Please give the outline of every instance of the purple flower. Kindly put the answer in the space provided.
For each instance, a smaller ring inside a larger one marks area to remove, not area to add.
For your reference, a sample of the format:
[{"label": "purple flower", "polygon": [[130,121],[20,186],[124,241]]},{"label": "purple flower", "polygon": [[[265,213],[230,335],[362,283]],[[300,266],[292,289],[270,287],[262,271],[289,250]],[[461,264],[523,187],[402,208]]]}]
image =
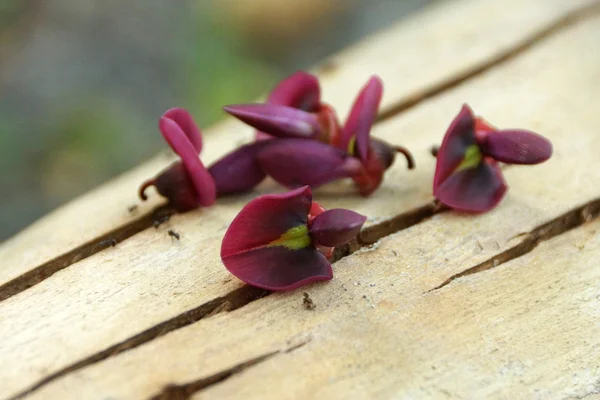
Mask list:
[{"label": "purple flower", "polygon": [[198,157],[202,147],[201,133],[188,112],[180,108],[174,108],[167,111],[159,120],[159,128],[163,136],[175,153],[179,155],[181,160],[174,163],[154,178],[143,183],[139,190],[139,195],[144,200],[148,199],[145,192],[149,186],[154,185],[160,194],[169,199],[170,204],[177,210],[182,212],[191,210],[201,206],[209,206],[214,203],[216,196],[215,182]]},{"label": "purple flower", "polygon": [[166,112],[160,120],[159,127],[163,136],[172,148],[180,156],[181,161],[176,162],[162,172],[158,176],[143,183],[139,190],[139,195],[144,200],[148,199],[145,192],[149,186],[154,185],[160,194],[168,199],[170,204],[178,211],[183,212],[191,210],[201,206],[210,206],[218,196],[249,191],[267,176],[257,161],[257,154],[267,143],[255,143],[241,147],[223,157],[206,169],[198,157],[202,146],[201,134],[191,115],[185,109],[175,108]]},{"label": "purple flower", "polygon": [[221,248],[221,258],[226,268],[234,275],[243,281],[251,285],[271,290],[290,290],[313,282],[332,279],[333,275],[331,265],[326,256],[330,256],[332,248],[352,240],[360,230],[367,217],[348,210],[336,209],[325,211],[316,203],[312,202],[312,193],[308,185],[283,194],[265,195],[254,199],[243,208],[230,225],[224,237]]},{"label": "purple flower", "polygon": [[433,188],[434,195],[439,201],[452,208],[468,212],[483,212],[494,208],[502,199],[508,189],[498,162],[514,164],[538,164],[550,158],[552,154],[552,145],[550,141],[536,133],[524,130],[497,130],[481,119],[474,116],[469,106],[465,104],[448,129],[438,152]]},{"label": "purple flower", "polygon": [[409,169],[414,169],[414,161],[409,151],[401,146],[393,146],[381,140],[370,137],[370,132],[377,115],[383,92],[383,85],[381,79],[373,75],[361,90],[353,106],[339,137],[339,140],[333,144],[361,160],[364,169],[362,173],[352,176],[361,195],[368,196],[376,190],[382,183],[384,172],[394,163],[396,152],[400,152],[406,157]]},{"label": "purple flower", "polygon": [[319,101],[319,87],[316,78],[305,73],[298,73],[280,83],[273,93],[280,94],[273,101],[271,96],[266,104],[251,104],[227,106],[225,110],[249,125],[278,138],[273,145],[266,148],[258,156],[260,165],[267,174],[286,187],[297,187],[305,184],[315,187],[334,180],[347,177],[353,178],[361,194],[367,196],[376,190],[382,181],[385,170],[391,166],[394,161],[396,152],[402,152],[407,159],[409,168],[414,168],[414,162],[408,150],[398,146],[394,147],[380,140],[371,138],[370,132],[377,114],[383,91],[382,81],[374,75],[361,90],[353,106],[345,126],[341,128],[334,110]]}]

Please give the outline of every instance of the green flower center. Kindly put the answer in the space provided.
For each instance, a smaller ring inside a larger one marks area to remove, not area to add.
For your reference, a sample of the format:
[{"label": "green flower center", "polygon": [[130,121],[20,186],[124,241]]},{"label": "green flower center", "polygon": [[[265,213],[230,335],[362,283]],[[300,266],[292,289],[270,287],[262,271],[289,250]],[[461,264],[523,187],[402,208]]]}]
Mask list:
[{"label": "green flower center", "polygon": [[462,161],[459,165],[454,172],[459,172],[463,170],[477,167],[480,163],[482,159],[482,154],[480,150],[478,145],[474,144],[468,147],[465,152],[465,155]]},{"label": "green flower center", "polygon": [[282,246],[290,250],[299,250],[307,247],[311,245],[311,240],[308,233],[308,227],[305,225],[299,225],[288,230],[277,239],[269,243],[267,246],[268,247]]}]

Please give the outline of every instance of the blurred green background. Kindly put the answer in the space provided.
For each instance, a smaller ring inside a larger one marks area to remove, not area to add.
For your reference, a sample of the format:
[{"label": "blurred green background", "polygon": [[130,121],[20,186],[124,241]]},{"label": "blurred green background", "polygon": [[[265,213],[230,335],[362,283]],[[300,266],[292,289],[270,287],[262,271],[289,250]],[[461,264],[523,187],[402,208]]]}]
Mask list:
[{"label": "blurred green background", "polygon": [[434,0],[119,0],[0,0],[0,212],[0,240],[6,239],[54,208],[148,158],[165,146],[156,128],[157,119],[166,109],[176,106],[187,107],[204,129],[223,116],[220,105],[251,101],[271,88],[277,80],[298,69],[307,68],[332,53],[410,14]]}]

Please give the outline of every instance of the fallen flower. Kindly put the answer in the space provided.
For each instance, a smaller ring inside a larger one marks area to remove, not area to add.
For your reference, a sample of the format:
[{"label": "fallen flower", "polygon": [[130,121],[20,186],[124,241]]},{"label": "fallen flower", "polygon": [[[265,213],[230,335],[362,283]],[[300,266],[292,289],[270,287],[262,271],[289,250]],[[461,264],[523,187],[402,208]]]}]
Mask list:
[{"label": "fallen flower", "polygon": [[267,176],[257,161],[257,154],[267,143],[254,143],[243,146],[226,155],[206,169],[198,157],[202,146],[201,133],[190,114],[185,109],[175,108],[166,112],[159,121],[159,128],[163,136],[175,152],[180,156],[181,160],[174,163],[155,177],[143,183],[139,190],[139,195],[143,200],[147,200],[146,189],[150,186],[155,186],[160,194],[168,199],[170,204],[179,212],[185,212],[201,206],[209,206],[213,204],[217,196],[249,191]]},{"label": "fallen flower", "polygon": [[325,255],[331,256],[332,247],[346,243],[356,236],[367,218],[350,210],[336,209],[326,211],[313,201],[310,187],[305,186],[283,194],[263,195],[253,200],[244,207],[232,222],[224,236],[221,248],[221,258],[226,268],[234,275],[250,285],[271,290],[290,290],[313,282],[332,279],[333,275],[331,265]]},{"label": "fallen flower", "polygon": [[142,200],[148,199],[144,191],[150,186],[155,186],[160,194],[168,199],[170,204],[177,210],[181,212],[188,211],[199,206],[210,206],[216,200],[216,188],[214,180],[202,163],[198,156],[202,148],[201,134],[193,119],[186,110],[179,108],[173,108],[164,113],[159,122],[159,128],[163,136],[172,149],[181,159],[167,168],[154,178],[143,183],[139,190],[139,195]]},{"label": "fallen flower", "polygon": [[[289,102],[285,104],[278,103],[234,105],[223,107],[226,111],[246,123],[262,131],[277,137],[281,145],[267,149],[259,155],[259,162],[267,174],[286,187],[296,187],[303,185],[318,186],[340,178],[349,177],[353,178],[362,196],[368,196],[378,188],[382,181],[384,173],[394,162],[396,151],[404,154],[407,159],[409,169],[414,168],[414,161],[409,151],[403,147],[390,145],[382,140],[370,138],[370,131],[375,120],[382,97],[383,87],[381,80],[376,76],[371,77],[357,97],[345,125],[341,128],[334,111],[328,106],[319,101],[318,81],[311,75],[304,73],[297,73],[280,84],[295,95],[281,96],[286,99],[293,98],[297,101],[304,96],[311,99],[309,107],[302,109]],[[360,168],[358,163],[342,162],[342,157],[338,152],[325,149],[326,145],[337,148],[360,162]],[[300,139],[312,139],[313,145],[303,144]],[[312,156],[309,151],[319,152]],[[294,138],[295,142],[285,143]],[[312,176],[313,172],[319,176]]]},{"label": "fallen flower", "polygon": [[340,148],[345,149],[350,154],[360,159],[364,168],[363,173],[357,174],[352,177],[356,184],[361,195],[368,196],[380,186],[385,172],[393,163],[397,152],[401,153],[406,157],[408,169],[413,169],[415,165],[412,155],[406,148],[399,146],[393,146],[381,140],[369,137],[377,115],[383,92],[383,84],[379,77],[373,76],[361,90],[353,105],[348,118],[335,145]]},{"label": "fallen flower", "polygon": [[552,143],[539,134],[524,130],[497,130],[480,118],[476,118],[469,106],[465,104],[450,126],[439,149],[433,186],[434,195],[440,202],[454,209],[469,212],[483,212],[494,208],[504,196],[508,188],[498,162],[514,164],[538,164],[550,158],[552,154]]}]

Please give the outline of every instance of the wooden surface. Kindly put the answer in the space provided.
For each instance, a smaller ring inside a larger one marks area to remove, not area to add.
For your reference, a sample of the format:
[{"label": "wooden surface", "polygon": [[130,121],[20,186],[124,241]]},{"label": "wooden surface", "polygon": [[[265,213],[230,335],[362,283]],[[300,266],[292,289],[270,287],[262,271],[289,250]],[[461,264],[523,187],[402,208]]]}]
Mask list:
[{"label": "wooden surface", "polygon": [[[367,200],[353,195],[348,181],[316,190],[315,198],[327,207],[347,207],[370,217],[359,250],[334,263],[335,280],[305,288],[318,307],[313,312],[302,308],[302,289],[279,295],[246,287],[226,272],[217,254],[226,226],[244,204],[259,193],[282,190],[269,181],[251,194],[220,200],[214,207],[176,216],[157,229],[135,222],[160,202],[156,196],[134,216],[127,211],[139,183],[169,161],[164,154],[47,217],[0,247],[0,352],[4,367],[0,377],[2,398],[180,398],[188,395],[199,398],[593,398],[600,393],[600,227],[600,171],[598,167],[600,118],[596,104],[600,88],[600,7],[591,1],[534,0],[497,2],[472,0],[442,3],[335,57],[322,72],[325,99],[344,111],[369,73],[380,73],[385,84],[385,119],[372,130],[375,136],[411,148],[417,159],[417,170],[407,172],[401,159],[387,174],[383,187]],[[464,101],[498,127],[525,127],[542,133],[553,141],[556,153],[548,163],[532,167],[508,167],[504,171],[511,190],[498,208],[480,217],[433,211],[431,189],[435,159],[429,154]],[[207,138],[203,160],[213,160],[248,138],[249,131],[232,121],[225,121]],[[110,233],[124,240],[115,247],[65,255]],[[32,288],[15,285],[15,280],[43,265],[53,267],[54,275],[29,278]],[[167,235],[168,228],[182,234],[179,242]]]}]

